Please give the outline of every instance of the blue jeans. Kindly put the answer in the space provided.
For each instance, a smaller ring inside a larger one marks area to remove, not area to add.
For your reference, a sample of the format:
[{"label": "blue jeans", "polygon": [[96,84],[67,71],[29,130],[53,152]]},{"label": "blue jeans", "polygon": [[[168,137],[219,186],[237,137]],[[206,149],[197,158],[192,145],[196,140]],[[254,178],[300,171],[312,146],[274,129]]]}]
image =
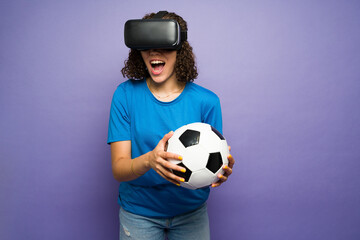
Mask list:
[{"label": "blue jeans", "polygon": [[121,208],[119,212],[120,224],[120,240],[132,239],[137,240],[162,240],[166,239],[173,240],[210,240],[210,234],[209,223],[206,204],[204,204],[200,207],[192,212],[170,218],[150,218],[130,213]]}]

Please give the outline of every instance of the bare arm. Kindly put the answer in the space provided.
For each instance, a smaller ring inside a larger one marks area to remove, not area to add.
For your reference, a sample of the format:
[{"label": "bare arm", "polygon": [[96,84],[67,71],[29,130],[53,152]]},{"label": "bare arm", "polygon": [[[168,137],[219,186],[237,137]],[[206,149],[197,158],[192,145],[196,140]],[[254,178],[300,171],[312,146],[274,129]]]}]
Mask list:
[{"label": "bare arm", "polygon": [[111,150],[112,168],[113,174],[115,179],[121,182],[133,180],[144,174],[152,168],[161,176],[167,180],[179,186],[179,182],[184,181],[185,180],[181,178],[172,173],[170,170],[171,169],[183,172],[185,169],[167,161],[167,159],[176,159],[180,160],[183,159],[179,155],[167,152],[165,152],[165,145],[168,140],[173,135],[172,131],[163,137],[155,148],[155,149],[136,158],[132,159],[131,156],[131,141],[123,141],[115,142],[111,143]]},{"label": "bare arm", "polygon": [[[148,163],[149,153],[143,155],[135,159],[131,159],[131,141],[120,141],[111,143],[111,152],[112,168],[113,174],[115,179],[121,182],[124,181],[128,181],[136,179],[138,176],[142,175],[147,172],[150,168]],[[133,164],[133,168],[131,170],[131,164]]]}]

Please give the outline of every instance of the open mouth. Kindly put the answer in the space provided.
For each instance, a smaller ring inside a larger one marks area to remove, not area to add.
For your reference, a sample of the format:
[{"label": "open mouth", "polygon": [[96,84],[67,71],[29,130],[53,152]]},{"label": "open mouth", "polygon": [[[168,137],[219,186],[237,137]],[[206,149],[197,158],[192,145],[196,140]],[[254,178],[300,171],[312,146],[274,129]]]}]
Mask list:
[{"label": "open mouth", "polygon": [[159,74],[163,71],[165,64],[165,62],[160,60],[151,60],[150,62],[151,66],[151,70],[154,75],[158,75]]}]

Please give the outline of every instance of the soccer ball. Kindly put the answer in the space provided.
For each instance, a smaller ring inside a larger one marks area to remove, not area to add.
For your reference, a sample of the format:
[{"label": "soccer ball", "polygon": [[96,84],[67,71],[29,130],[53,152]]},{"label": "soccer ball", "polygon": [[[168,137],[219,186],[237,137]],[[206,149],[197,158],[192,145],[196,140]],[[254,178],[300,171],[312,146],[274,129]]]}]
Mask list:
[{"label": "soccer ball", "polygon": [[223,166],[228,164],[227,156],[229,155],[229,151],[227,143],[225,139],[215,128],[208,124],[204,123],[190,123],[192,124],[185,125],[176,130],[173,135],[168,141],[167,151],[173,153],[179,154],[183,157],[182,161],[171,159],[169,161],[187,169],[185,173],[177,171],[173,171],[174,174],[185,179],[185,182],[180,183],[181,186],[189,189],[196,189],[206,187],[219,180],[217,176],[219,173],[224,174]]}]

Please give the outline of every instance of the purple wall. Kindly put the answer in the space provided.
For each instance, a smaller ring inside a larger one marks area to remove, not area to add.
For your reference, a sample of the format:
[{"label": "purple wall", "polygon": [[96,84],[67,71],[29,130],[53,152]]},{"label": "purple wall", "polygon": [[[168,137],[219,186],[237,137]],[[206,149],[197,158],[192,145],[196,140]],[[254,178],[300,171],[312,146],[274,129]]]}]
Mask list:
[{"label": "purple wall", "polygon": [[166,9],[181,14],[189,23],[189,40],[196,53],[200,75],[197,83],[215,91],[222,100],[225,136],[232,147],[236,163],[233,174],[228,183],[212,191],[209,206],[213,239],[276,240],[280,239],[305,240],[360,239],[360,13],[359,1],[206,1],[31,1],[1,1],[0,9],[0,240],[42,239],[117,239],[118,227],[117,184],[111,173],[109,148],[106,144],[108,115],[112,94],[118,84],[123,81],[120,71],[128,52],[123,42],[123,23],[130,18],[138,18],[149,12]]}]

